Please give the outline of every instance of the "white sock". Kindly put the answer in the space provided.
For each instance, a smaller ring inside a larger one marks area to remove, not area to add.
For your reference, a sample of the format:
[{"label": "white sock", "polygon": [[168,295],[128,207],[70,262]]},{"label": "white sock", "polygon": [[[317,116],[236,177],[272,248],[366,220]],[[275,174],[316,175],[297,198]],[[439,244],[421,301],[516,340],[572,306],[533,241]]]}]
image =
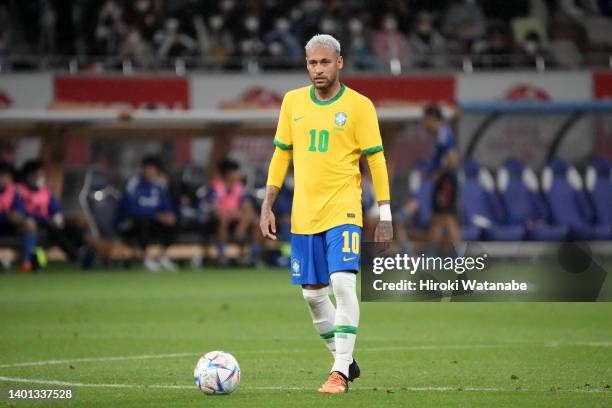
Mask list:
[{"label": "white sock", "polygon": [[328,287],[318,289],[303,289],[303,295],[309,307],[309,309],[315,328],[321,337],[325,342],[332,355],[335,356],[335,343],[334,339],[335,311],[333,304],[328,293]]},{"label": "white sock", "polygon": [[355,344],[357,329],[359,322],[359,305],[356,290],[356,274],[352,272],[335,272],[331,274],[331,279],[336,300],[335,329],[335,342],[336,348],[335,361],[331,371],[337,371],[348,377],[348,369],[353,360],[353,352]]}]

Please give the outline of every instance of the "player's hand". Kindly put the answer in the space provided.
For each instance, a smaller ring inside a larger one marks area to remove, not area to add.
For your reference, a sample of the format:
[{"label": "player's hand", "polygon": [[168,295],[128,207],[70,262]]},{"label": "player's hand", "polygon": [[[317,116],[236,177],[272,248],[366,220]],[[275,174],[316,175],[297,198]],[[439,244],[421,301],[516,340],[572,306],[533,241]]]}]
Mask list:
[{"label": "player's hand", "polygon": [[276,233],[276,226],[275,217],[271,209],[262,208],[260,222],[260,227],[264,238],[268,238],[272,240],[277,240]]},{"label": "player's hand", "polygon": [[376,242],[388,242],[392,241],[393,237],[393,226],[391,221],[379,221],[379,222],[375,230],[374,238]]}]

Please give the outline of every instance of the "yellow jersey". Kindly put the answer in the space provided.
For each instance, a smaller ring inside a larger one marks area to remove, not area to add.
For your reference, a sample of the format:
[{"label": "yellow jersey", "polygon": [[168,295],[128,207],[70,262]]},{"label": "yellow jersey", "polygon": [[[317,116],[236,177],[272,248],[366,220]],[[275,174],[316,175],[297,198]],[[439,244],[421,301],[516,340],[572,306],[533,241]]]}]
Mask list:
[{"label": "yellow jersey", "polygon": [[322,101],[317,98],[313,86],[302,87],[288,92],[283,99],[274,144],[282,150],[292,150],[295,183],[291,222],[291,232],[297,234],[316,234],[343,224],[354,224],[362,227],[361,186],[361,176],[359,168],[359,161],[361,154],[371,154],[383,150],[376,111],[373,104],[368,98],[342,84],[339,92],[330,100]]}]

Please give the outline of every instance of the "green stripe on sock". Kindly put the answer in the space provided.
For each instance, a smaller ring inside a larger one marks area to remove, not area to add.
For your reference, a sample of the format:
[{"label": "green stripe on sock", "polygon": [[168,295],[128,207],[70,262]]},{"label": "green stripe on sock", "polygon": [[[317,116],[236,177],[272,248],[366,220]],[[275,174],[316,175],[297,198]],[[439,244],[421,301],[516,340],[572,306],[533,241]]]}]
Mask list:
[{"label": "green stripe on sock", "polygon": [[326,340],[329,339],[333,338],[335,333],[335,330],[331,330],[331,331],[325,333],[321,333],[320,336],[321,338]]},{"label": "green stripe on sock", "polygon": [[352,334],[357,334],[357,327],[353,326],[346,326],[342,325],[344,326],[335,326],[335,333]]}]

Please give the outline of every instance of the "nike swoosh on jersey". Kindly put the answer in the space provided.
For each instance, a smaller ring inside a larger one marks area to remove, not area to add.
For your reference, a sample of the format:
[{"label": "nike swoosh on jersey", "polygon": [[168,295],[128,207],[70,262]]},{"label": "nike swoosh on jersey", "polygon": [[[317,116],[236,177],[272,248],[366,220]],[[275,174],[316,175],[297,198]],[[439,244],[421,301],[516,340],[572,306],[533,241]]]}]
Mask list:
[{"label": "nike swoosh on jersey", "polygon": [[343,261],[346,262],[356,259],[356,257],[352,257],[348,258],[347,257],[343,257]]},{"label": "nike swoosh on jersey", "polygon": [[303,118],[305,117],[303,116],[298,116],[300,117],[295,117],[293,118],[294,122],[296,122],[302,119]]}]

